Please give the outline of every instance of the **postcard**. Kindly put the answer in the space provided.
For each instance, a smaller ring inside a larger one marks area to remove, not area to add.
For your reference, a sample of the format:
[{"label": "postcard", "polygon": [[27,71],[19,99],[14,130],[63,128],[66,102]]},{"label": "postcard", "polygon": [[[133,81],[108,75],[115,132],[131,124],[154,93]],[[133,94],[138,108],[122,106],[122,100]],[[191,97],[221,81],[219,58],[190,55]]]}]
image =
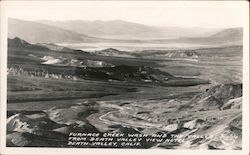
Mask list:
[{"label": "postcard", "polygon": [[185,153],[194,155],[199,154],[249,154],[249,3],[244,1],[91,1],[1,1],[1,139],[1,154],[122,154],[181,154]]}]

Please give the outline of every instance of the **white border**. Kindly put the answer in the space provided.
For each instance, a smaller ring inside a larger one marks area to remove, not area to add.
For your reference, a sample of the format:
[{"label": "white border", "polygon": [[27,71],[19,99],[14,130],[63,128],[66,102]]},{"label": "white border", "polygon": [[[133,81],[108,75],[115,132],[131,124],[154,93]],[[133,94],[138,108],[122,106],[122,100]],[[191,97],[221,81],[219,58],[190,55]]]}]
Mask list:
[{"label": "white border", "polygon": [[[156,153],[160,155],[161,154],[168,154],[175,155],[184,153],[187,154],[198,155],[202,154],[206,155],[217,154],[215,155],[222,154],[230,155],[241,154],[245,155],[249,154],[249,12],[248,7],[249,3],[246,1],[201,1],[203,2],[197,1],[190,2],[186,1],[125,1],[128,3],[136,3],[140,4],[145,3],[159,3],[175,5],[181,4],[182,5],[193,5],[205,4],[211,7],[218,5],[229,6],[240,5],[245,11],[245,16],[241,18],[245,18],[244,30],[243,45],[243,96],[243,137],[242,135],[243,141],[243,150],[178,150],[156,149],[100,149],[68,148],[28,148],[24,147],[20,148],[14,148],[6,147],[6,106],[7,78],[6,74],[7,70],[7,20],[8,14],[6,14],[6,6],[16,5],[21,7],[27,5],[34,5],[34,7],[38,7],[40,5],[56,5],[58,4],[67,5],[65,6],[79,3],[83,3],[80,1],[26,1],[1,1],[0,11],[1,27],[1,44],[0,49],[1,57],[1,73],[0,71],[1,79],[0,87],[1,103],[0,107],[1,121],[1,132],[0,139],[1,147],[0,154],[22,154],[26,155],[31,154],[62,154],[88,154],[95,155],[99,154],[104,155],[121,154],[119,155],[132,154],[140,154],[151,155]],[[107,1],[113,5],[117,5],[121,2]],[[98,3],[98,0],[93,2]]]}]

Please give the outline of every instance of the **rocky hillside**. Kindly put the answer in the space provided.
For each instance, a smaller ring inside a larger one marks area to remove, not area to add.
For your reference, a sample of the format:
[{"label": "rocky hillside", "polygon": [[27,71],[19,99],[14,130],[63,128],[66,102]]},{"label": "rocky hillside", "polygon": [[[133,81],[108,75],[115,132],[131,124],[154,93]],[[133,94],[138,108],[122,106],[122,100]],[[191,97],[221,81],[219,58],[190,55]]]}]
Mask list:
[{"label": "rocky hillside", "polygon": [[94,51],[94,54],[107,56],[122,57],[132,57],[139,56],[135,53],[131,52],[122,51],[112,48],[108,48],[103,50]]},{"label": "rocky hillside", "polygon": [[147,50],[139,52],[139,55],[146,58],[188,58],[195,59],[199,57],[199,54],[194,50],[164,50],[166,51],[162,50]]},{"label": "rocky hillside", "polygon": [[76,74],[81,77],[84,78],[88,78],[106,80],[110,80],[127,81],[156,82],[160,82],[167,81],[173,79],[175,79],[175,77],[165,72],[159,71],[161,70],[150,68],[152,67],[136,66],[127,66],[122,66],[107,67],[97,68],[89,67],[83,68],[79,68],[76,70]]},{"label": "rocky hillside", "polygon": [[232,107],[237,106],[233,104],[241,104],[240,100],[238,98],[242,97],[242,84],[221,84],[223,85],[218,85],[208,89],[206,91],[199,94],[195,96],[191,99],[191,101],[184,105],[180,106],[180,110],[194,109],[195,110],[205,110],[220,109],[224,107],[224,108],[229,106]]},{"label": "rocky hillside", "polygon": [[[120,100],[115,101],[85,102],[79,102],[68,107],[52,108],[47,110],[30,112],[26,111],[18,112],[8,112],[7,129],[7,146],[43,146],[58,147],[60,146],[69,147],[67,144],[70,132],[93,133],[97,133],[101,135],[97,138],[102,138],[102,133],[117,134],[124,134],[124,138],[129,138],[127,134],[133,134],[141,137],[140,145],[131,147],[119,145],[114,148],[154,148],[175,149],[213,149],[220,150],[229,149],[238,150],[242,148],[242,112],[239,106],[241,103],[241,99],[236,97],[241,96],[241,84],[228,84],[213,87],[202,93],[195,96],[192,100],[198,99],[199,104],[205,107],[211,106],[212,107],[223,104],[224,108],[218,109],[200,109],[194,112],[192,108],[187,108],[183,111],[176,112],[174,109],[186,102],[166,99],[162,100],[139,100],[134,102],[127,99],[125,104],[116,104],[124,102]],[[147,137],[157,137],[162,137],[157,139],[160,141],[146,141]],[[72,146],[75,147],[96,147],[90,143],[88,145]],[[229,89],[230,93],[223,93],[224,89]],[[98,146],[98,147],[113,148],[112,146]],[[208,95],[213,96],[206,99],[202,98]],[[213,101],[211,104],[207,101]],[[231,94],[233,98],[228,95]]]},{"label": "rocky hillside", "polygon": [[46,47],[47,48],[54,51],[72,51],[74,50],[63,46],[60,46],[53,43],[37,43],[37,45]]},{"label": "rocky hillside", "polygon": [[49,51],[50,49],[46,47],[34,44],[31,44],[26,41],[21,39],[17,37],[16,37],[12,39],[9,39],[8,37],[8,47],[20,48],[21,49],[37,50],[42,50]]}]

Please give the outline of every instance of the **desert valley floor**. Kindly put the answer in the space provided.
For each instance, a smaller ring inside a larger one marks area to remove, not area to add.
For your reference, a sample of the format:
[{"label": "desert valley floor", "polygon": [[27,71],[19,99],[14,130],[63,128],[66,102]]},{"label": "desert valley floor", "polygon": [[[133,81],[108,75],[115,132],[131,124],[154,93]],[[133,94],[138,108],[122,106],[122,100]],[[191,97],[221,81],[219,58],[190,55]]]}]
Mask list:
[{"label": "desert valley floor", "polygon": [[[172,50],[142,51],[136,54],[111,48],[91,53],[85,51],[45,44],[31,44],[19,38],[8,39],[8,75],[7,110],[7,146],[12,147],[86,147],[131,148],[200,149],[241,149],[242,131],[242,46],[232,46],[191,49]],[[138,145],[97,145],[92,143],[77,146],[68,144],[69,134],[73,132],[86,133],[115,133],[124,134],[127,139],[128,134],[147,135],[164,135],[160,142],[148,142],[143,137]],[[185,137],[181,141],[169,141],[172,135],[181,135]]]}]

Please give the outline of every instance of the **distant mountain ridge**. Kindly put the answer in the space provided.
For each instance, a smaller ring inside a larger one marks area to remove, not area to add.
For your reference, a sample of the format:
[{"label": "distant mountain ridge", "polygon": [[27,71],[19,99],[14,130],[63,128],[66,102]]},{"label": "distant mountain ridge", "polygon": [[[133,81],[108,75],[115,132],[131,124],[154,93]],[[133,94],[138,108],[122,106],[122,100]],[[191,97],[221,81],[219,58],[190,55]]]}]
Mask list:
[{"label": "distant mountain ridge", "polygon": [[[49,21],[46,26],[46,22],[40,23],[31,21],[27,21],[16,19],[10,18],[8,22],[8,38],[12,38],[17,37],[21,38],[31,43],[67,43],[71,44],[76,43],[131,43],[162,44],[174,44],[178,43],[182,44],[214,46],[219,46],[242,45],[243,36],[243,32],[242,28],[231,28],[222,30],[218,32],[214,30],[208,30],[196,28],[197,29],[183,28],[171,28],[153,27],[147,26],[140,24],[122,21],[120,20],[106,22],[100,21],[91,22],[77,21],[72,21],[70,24],[69,21],[62,22],[62,24],[51,26],[52,25]],[[65,30],[69,27],[66,26],[72,26],[71,30]],[[106,34],[110,38],[104,38]],[[65,28],[63,28],[65,24]],[[127,39],[125,39],[127,35]]]},{"label": "distant mountain ridge", "polygon": [[166,39],[182,37],[202,37],[210,35],[220,31],[220,29],[215,29],[199,28],[197,27],[193,28],[171,27],[162,27],[150,26],[137,23],[120,20],[112,20],[108,21],[98,20],[93,21],[81,20],[58,21],[57,21],[41,20],[37,23],[41,23],[49,25],[84,34],[96,37],[108,38],[117,39],[137,39],[141,40],[160,39]]},{"label": "distant mountain ridge", "polygon": [[81,34],[72,31],[66,30],[56,27],[43,24],[30,21],[26,21],[17,19],[9,18],[8,23],[8,37],[11,38],[18,37],[32,43],[42,43],[49,42],[53,43],[72,42],[80,42],[84,40],[89,40],[94,38]]},{"label": "distant mountain ridge", "polygon": [[210,36],[210,37],[217,38],[229,38],[227,37],[231,38],[233,37],[236,38],[242,38],[243,34],[243,29],[241,28],[227,28],[229,29],[225,29],[216,33],[215,34]]},{"label": "distant mountain ridge", "polygon": [[241,28],[227,28],[229,29],[225,29],[221,31],[220,31],[217,33],[216,33],[210,37],[221,37],[236,36],[242,36],[243,34],[243,29]]}]

